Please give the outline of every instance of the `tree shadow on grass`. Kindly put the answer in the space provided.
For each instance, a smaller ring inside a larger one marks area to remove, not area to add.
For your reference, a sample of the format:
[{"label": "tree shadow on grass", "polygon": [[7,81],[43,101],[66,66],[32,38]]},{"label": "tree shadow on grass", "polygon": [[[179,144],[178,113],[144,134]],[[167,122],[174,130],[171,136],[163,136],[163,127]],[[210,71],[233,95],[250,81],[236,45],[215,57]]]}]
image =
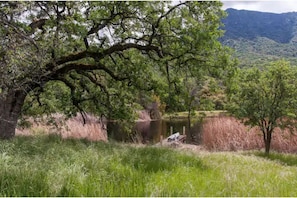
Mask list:
[{"label": "tree shadow on grass", "polygon": [[256,156],[271,160],[289,166],[297,166],[297,155],[288,154],[280,153],[271,153],[268,155],[262,152],[259,152],[255,153]]}]

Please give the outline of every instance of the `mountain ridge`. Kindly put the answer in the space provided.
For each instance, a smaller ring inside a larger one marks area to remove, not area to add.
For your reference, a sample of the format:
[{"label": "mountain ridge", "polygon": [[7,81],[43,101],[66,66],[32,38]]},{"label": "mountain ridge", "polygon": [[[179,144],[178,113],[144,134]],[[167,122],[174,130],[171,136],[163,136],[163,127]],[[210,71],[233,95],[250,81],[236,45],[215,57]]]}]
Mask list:
[{"label": "mountain ridge", "polygon": [[282,58],[285,58],[293,62],[297,63],[297,12],[291,12],[278,14],[274,13],[244,10],[238,10],[231,8],[226,10],[228,16],[222,20],[224,27],[221,28],[226,32],[220,40],[223,44],[235,49],[236,54],[240,61],[241,65],[260,64],[268,60],[274,60]]},{"label": "mountain ridge", "polygon": [[226,31],[224,37],[229,39],[245,38],[250,40],[259,37],[266,37],[280,43],[288,43],[296,36],[297,32],[297,12],[291,12],[279,14],[275,13],[271,13],[255,11],[230,9],[230,8],[225,11],[229,14],[225,19],[222,20],[224,26],[222,29]]}]

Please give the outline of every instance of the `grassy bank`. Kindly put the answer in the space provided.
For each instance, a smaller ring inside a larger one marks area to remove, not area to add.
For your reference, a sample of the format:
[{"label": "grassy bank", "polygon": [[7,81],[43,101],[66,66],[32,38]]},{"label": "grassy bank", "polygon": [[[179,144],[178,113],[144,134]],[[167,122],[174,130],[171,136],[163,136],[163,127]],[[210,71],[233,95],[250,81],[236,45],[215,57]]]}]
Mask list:
[{"label": "grassy bank", "polygon": [[[193,119],[197,119],[203,117],[213,117],[223,115],[224,115],[228,112],[221,110],[215,110],[213,111],[195,111],[191,117]],[[187,119],[188,117],[188,112],[177,112],[173,113],[167,113],[161,117],[165,120],[174,119]]]},{"label": "grassy bank", "polygon": [[0,196],[295,196],[297,192],[296,186],[297,182],[297,156],[273,154],[271,159],[267,158],[256,152],[234,153],[223,152],[219,153],[213,153],[202,151],[194,153],[163,148],[132,146],[114,143],[92,142],[77,140],[63,140],[56,135],[48,136],[26,137],[19,136],[10,141],[3,141],[0,145]]}]

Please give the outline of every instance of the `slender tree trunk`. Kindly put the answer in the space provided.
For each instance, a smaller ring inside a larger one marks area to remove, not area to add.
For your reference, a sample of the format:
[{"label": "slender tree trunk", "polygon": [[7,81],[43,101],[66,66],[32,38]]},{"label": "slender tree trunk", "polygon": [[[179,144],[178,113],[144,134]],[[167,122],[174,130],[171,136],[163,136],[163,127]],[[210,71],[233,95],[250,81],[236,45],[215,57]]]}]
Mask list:
[{"label": "slender tree trunk", "polygon": [[273,131],[267,131],[267,135],[265,139],[264,138],[265,146],[265,154],[268,155],[269,155],[271,142],[272,132]]},{"label": "slender tree trunk", "polygon": [[0,94],[0,139],[9,139],[15,136],[15,131],[17,124],[18,119],[20,115],[22,107],[23,106],[26,95],[27,94],[23,91],[17,90],[18,91],[14,90],[13,91],[9,91],[7,95],[4,96]]}]

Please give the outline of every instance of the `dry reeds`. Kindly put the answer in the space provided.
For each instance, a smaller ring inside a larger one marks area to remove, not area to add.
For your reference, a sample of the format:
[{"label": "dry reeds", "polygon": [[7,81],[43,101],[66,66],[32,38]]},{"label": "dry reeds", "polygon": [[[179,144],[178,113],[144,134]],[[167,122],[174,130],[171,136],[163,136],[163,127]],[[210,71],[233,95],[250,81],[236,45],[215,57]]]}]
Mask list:
[{"label": "dry reeds", "polygon": [[[31,118],[29,121],[32,127],[23,129],[19,128],[16,131],[16,135],[28,135],[49,134],[53,134],[53,133],[61,135],[62,138],[66,138],[85,139],[92,141],[106,141],[108,140],[106,127],[101,120],[98,119],[94,116],[90,115],[86,115],[86,122],[84,125],[83,120],[81,115],[77,115],[77,116],[66,120],[64,115],[59,114],[55,114],[50,117],[45,116],[36,121]],[[55,125],[51,124],[47,124],[50,119],[54,120]]]},{"label": "dry reeds", "polygon": [[[206,118],[206,119],[203,125],[203,133],[202,137],[203,145],[207,150],[225,151],[248,150],[263,149],[264,145],[262,133],[257,127],[251,128],[247,127],[235,118],[226,116],[222,117]],[[283,152],[297,152],[297,130],[292,135],[289,130],[283,130],[276,128],[272,135],[271,149],[276,151]]]}]

